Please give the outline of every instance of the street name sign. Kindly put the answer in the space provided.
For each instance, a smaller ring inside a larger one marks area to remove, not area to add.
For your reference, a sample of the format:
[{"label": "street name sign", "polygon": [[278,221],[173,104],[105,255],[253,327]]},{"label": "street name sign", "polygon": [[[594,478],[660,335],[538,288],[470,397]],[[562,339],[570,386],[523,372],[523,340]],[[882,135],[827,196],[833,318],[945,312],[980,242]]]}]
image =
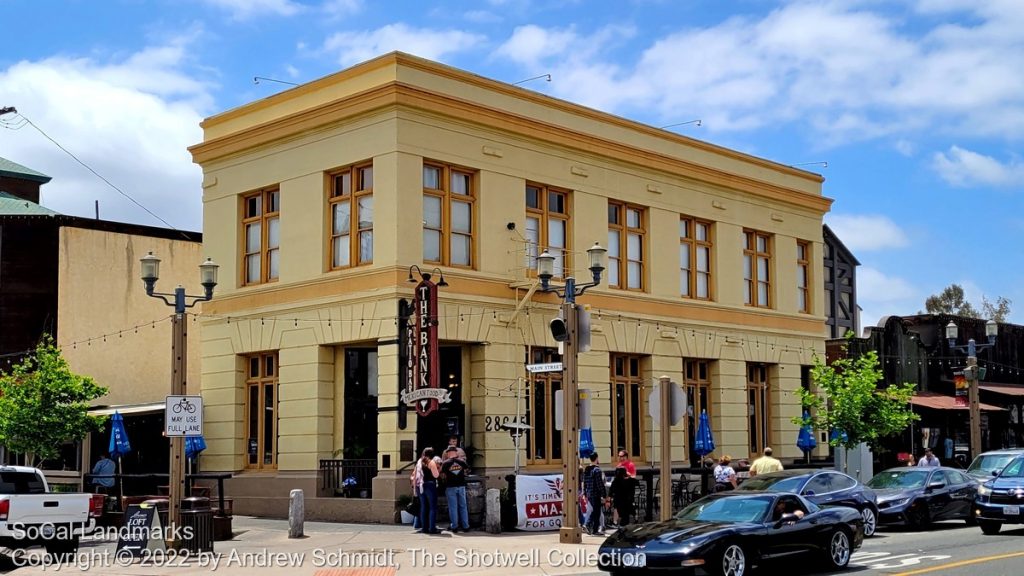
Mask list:
[{"label": "street name sign", "polygon": [[203,436],[203,400],[201,396],[191,396],[171,395],[166,397],[165,406],[165,436],[173,437]]},{"label": "street name sign", "polygon": [[548,363],[527,364],[526,367],[530,373],[557,372],[563,371],[563,362],[552,362]]}]

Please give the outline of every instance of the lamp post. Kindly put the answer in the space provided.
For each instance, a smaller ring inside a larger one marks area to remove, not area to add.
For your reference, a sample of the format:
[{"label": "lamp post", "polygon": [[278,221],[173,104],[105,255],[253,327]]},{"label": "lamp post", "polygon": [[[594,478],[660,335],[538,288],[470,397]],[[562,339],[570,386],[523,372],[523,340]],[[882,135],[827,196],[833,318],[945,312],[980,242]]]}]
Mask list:
[{"label": "lamp post", "polygon": [[564,481],[563,498],[563,510],[564,520],[559,534],[561,543],[581,543],[582,535],[579,523],[577,496],[579,486],[578,431],[579,394],[578,387],[578,362],[579,344],[578,340],[579,314],[575,299],[591,287],[597,286],[606,267],[607,250],[596,243],[587,250],[593,281],[578,285],[573,277],[566,277],[564,287],[552,286],[550,282],[554,275],[554,265],[555,257],[546,250],[537,257],[537,273],[541,283],[539,291],[555,293],[562,297],[561,316],[564,322],[564,330],[554,336],[564,343],[563,368],[563,477]]},{"label": "lamp post", "polygon": [[987,344],[977,344],[973,338],[968,340],[967,345],[956,345],[958,334],[958,326],[951,320],[945,328],[945,333],[949,346],[953,350],[967,354],[967,364],[964,370],[964,376],[968,382],[969,402],[970,434],[970,446],[973,458],[982,452],[981,435],[979,376],[980,369],[977,365],[977,352],[986,350],[994,346],[998,332],[998,324],[993,320],[988,320],[985,324],[985,332],[988,342]]},{"label": "lamp post", "polygon": [[[187,322],[184,311],[199,302],[212,299],[214,287],[217,283],[217,273],[219,266],[209,258],[199,266],[204,295],[200,296],[187,295],[183,286],[178,285],[172,293],[159,293],[154,291],[159,275],[160,259],[151,252],[141,258],[141,278],[144,283],[147,296],[158,298],[168,305],[174,307],[174,314],[172,318],[172,374],[171,395],[186,395],[187,351]],[[175,545],[176,535],[174,528],[180,525],[180,503],[185,490],[184,459],[184,438],[179,436],[170,438],[169,469],[169,487],[168,520],[171,547]]]}]

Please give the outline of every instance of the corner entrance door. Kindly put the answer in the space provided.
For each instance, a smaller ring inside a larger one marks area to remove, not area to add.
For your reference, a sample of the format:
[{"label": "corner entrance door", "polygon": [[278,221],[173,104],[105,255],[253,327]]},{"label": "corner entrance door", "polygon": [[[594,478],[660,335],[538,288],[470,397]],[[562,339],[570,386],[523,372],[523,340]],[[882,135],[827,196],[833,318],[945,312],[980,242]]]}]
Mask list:
[{"label": "corner entrance door", "polygon": [[408,413],[417,419],[417,436],[416,457],[420,456],[425,447],[433,447],[436,455],[444,457],[441,452],[447,446],[449,435],[459,436],[459,446],[465,447],[465,436],[463,390],[466,384],[462,382],[462,346],[441,346],[439,353],[440,376],[438,385],[450,392],[451,402],[440,404],[437,410],[425,417],[419,415],[411,408]]}]

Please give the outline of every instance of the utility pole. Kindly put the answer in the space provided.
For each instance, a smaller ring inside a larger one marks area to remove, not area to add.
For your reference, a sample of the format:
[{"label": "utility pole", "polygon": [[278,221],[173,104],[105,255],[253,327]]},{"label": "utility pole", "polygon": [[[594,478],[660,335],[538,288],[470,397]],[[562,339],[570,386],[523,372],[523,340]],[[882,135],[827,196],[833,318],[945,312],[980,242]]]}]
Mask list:
[{"label": "utility pole", "polygon": [[660,404],[660,452],[661,460],[660,503],[661,509],[660,518],[663,522],[669,520],[672,514],[671,485],[671,436],[672,414],[672,384],[669,376],[661,376],[659,384]]},{"label": "utility pole", "polygon": [[945,328],[945,333],[950,349],[967,353],[967,364],[964,370],[964,377],[968,382],[971,458],[977,457],[983,450],[982,444],[981,423],[980,396],[979,383],[981,370],[978,366],[977,359],[977,352],[994,347],[998,332],[998,325],[994,320],[990,320],[985,323],[985,333],[988,344],[977,344],[973,338],[969,339],[966,346],[957,346],[958,326],[951,320]]},{"label": "utility pole", "polygon": [[[184,311],[185,290],[180,286],[175,290],[176,302],[180,299],[181,305],[177,306],[172,318],[172,376],[171,395],[185,395],[187,388],[187,317]],[[176,547],[177,534],[173,529],[181,525],[181,500],[185,493],[184,454],[184,436],[171,436],[170,441],[169,464],[169,487],[168,520],[170,531],[169,547]]]},{"label": "utility pole", "polygon": [[[574,279],[568,278],[566,285],[566,296],[561,308],[566,327],[568,339],[564,341],[563,412],[563,448],[562,452],[564,485],[563,496],[563,508],[564,520],[559,532],[560,542],[578,544],[582,542],[582,533],[579,523],[578,492],[579,488],[579,432],[578,427],[579,405],[578,370],[578,310],[575,303],[574,290]],[[600,503],[594,503],[594,513],[600,513]]]}]

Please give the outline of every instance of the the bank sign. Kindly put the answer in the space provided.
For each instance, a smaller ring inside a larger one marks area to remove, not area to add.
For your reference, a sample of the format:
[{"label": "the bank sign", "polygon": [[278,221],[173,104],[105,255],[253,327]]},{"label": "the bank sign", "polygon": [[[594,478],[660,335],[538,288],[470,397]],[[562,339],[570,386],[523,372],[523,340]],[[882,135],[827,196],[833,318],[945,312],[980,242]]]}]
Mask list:
[{"label": "the bank sign", "polygon": [[440,403],[450,402],[450,391],[440,388],[437,316],[437,285],[425,278],[416,287],[413,308],[413,317],[406,322],[405,329],[400,336],[405,353],[405,384],[401,394],[401,402],[414,407],[420,416],[427,416],[438,408]]}]

